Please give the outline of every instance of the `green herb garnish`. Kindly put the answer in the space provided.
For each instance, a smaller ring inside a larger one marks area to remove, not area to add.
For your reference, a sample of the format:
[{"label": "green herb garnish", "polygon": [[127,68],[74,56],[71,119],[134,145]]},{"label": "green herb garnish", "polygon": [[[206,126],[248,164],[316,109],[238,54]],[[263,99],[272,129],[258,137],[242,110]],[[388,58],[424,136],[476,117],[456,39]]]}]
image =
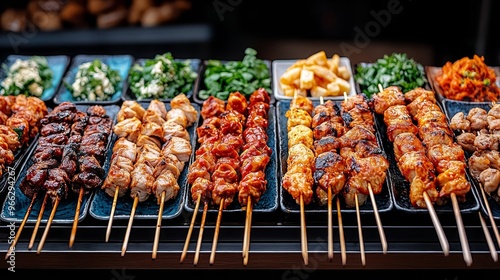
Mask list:
[{"label": "green herb garnish", "polygon": [[268,66],[263,60],[256,58],[257,52],[251,48],[246,48],[244,58],[240,61],[229,61],[225,63],[219,60],[208,60],[203,78],[205,89],[201,89],[198,94],[201,99],[207,99],[210,95],[226,101],[230,93],[238,91],[248,97],[257,89],[263,88],[271,94],[271,80]]},{"label": "green herb garnish", "polygon": [[379,92],[379,84],[384,88],[391,86],[399,86],[402,91],[406,92],[416,88],[424,86],[427,82],[423,66],[407,56],[405,53],[394,53],[390,55],[385,55],[381,58],[377,59],[374,63],[357,66],[356,71],[355,78],[360,87],[361,91],[370,98],[372,94]]},{"label": "green herb garnish", "polygon": [[21,95],[41,97],[45,89],[50,88],[52,84],[53,73],[49,65],[46,57],[38,56],[32,56],[31,58],[24,60],[18,59],[9,67],[5,64],[2,65],[3,69],[7,74],[5,78],[0,85],[0,95]]}]

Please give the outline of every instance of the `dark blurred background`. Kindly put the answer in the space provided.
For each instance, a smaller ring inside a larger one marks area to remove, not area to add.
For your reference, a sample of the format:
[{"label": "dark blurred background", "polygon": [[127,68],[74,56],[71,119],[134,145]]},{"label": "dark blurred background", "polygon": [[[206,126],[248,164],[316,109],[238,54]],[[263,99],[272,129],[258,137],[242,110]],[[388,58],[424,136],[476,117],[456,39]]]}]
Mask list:
[{"label": "dark blurred background", "polygon": [[443,4],[446,8],[438,8],[435,1],[388,0],[384,1],[357,0],[347,1],[311,0],[306,1],[220,0],[207,1],[199,0],[19,0],[1,2],[1,24],[0,49],[3,56],[11,54],[62,54],[73,55],[85,53],[112,54],[125,53],[140,57],[151,57],[158,53],[171,52],[176,58],[212,58],[228,60],[242,58],[245,47],[257,49],[259,57],[270,60],[302,58],[324,49],[329,56],[337,53],[350,58],[352,63],[373,61],[382,56],[394,52],[404,52],[424,65],[439,65],[475,54],[483,55],[488,65],[500,65],[500,41],[495,34],[499,26],[499,20],[494,11],[498,10],[500,3],[489,0],[475,1],[471,0]]}]

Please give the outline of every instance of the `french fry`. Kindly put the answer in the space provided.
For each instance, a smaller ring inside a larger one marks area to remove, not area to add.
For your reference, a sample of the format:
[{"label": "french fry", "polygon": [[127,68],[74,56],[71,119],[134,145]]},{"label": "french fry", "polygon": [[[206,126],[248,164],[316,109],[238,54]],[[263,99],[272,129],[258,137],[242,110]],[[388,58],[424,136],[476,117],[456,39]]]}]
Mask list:
[{"label": "french fry", "polygon": [[327,67],[328,61],[325,51],[320,51],[310,56],[306,59],[306,64],[309,65],[318,65],[322,66]]},{"label": "french fry", "polygon": [[314,86],[310,91],[311,96],[314,97],[327,96],[328,94],[328,90],[326,88],[318,86]]},{"label": "french fry", "polygon": [[347,81],[349,80],[351,75],[346,66],[339,66],[336,73],[338,76]]},{"label": "french fry", "polygon": [[335,82],[332,82],[328,84],[326,88],[327,90],[327,96],[338,96],[343,94],[343,91],[342,91],[339,83]]},{"label": "french fry", "polygon": [[329,69],[334,73],[338,74],[338,70],[340,62],[340,56],[338,54],[334,54],[330,60],[329,61]]},{"label": "french fry", "polygon": [[343,93],[345,91],[346,93],[350,92],[351,86],[349,82],[341,78],[336,78],[331,84],[333,83],[338,85],[339,88],[341,93]]},{"label": "french fry", "polygon": [[313,65],[309,66],[306,66],[306,68],[314,72],[314,74],[324,79],[329,82],[330,82],[334,81],[337,76],[335,73],[331,72],[328,68],[317,65]]},{"label": "french fry", "polygon": [[315,84],[314,76],[315,76],[314,72],[311,71],[305,68],[302,68],[300,76],[300,81],[299,88],[308,90],[312,88]]},{"label": "french fry", "polygon": [[287,70],[280,78],[280,82],[283,84],[289,84],[289,85],[293,84],[295,80],[299,80],[300,79],[300,75],[302,68],[298,67],[297,67]]}]

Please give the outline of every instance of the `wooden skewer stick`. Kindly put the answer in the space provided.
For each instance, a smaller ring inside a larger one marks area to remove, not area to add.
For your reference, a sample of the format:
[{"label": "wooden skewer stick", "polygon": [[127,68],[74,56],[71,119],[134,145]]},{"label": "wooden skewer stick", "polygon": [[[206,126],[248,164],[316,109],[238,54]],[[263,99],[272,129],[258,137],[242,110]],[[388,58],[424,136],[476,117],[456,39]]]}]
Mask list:
[{"label": "wooden skewer stick", "polygon": [[46,192],[44,199],[40,208],[36,223],[28,246],[28,249],[32,249],[33,246],[36,238],[37,232],[39,228],[41,221],[43,217],[47,200],[49,196]]},{"label": "wooden skewer stick", "polygon": [[252,220],[253,205],[251,197],[248,197],[247,202],[247,215],[246,219],[244,237],[243,258],[243,263],[245,267],[248,263],[249,256],[250,236]]},{"label": "wooden skewer stick", "polygon": [[157,251],[159,243],[159,240],[161,228],[162,218],[164,206],[165,197],[166,193],[164,190],[161,194],[161,198],[158,215],[156,228],[155,233],[154,241],[153,245],[152,258],[153,260],[156,259],[157,255]]},{"label": "wooden skewer stick", "polygon": [[183,262],[186,256],[188,247],[189,247],[189,243],[192,233],[197,214],[201,200],[201,194],[199,194],[196,202],[195,207],[188,231],[183,249],[182,253],[181,254],[180,263],[184,263]]},{"label": "wooden skewer stick", "polygon": [[213,265],[214,264],[216,248],[217,248],[218,239],[220,226],[222,215],[223,210],[225,201],[225,198],[222,198],[220,202],[220,206],[218,211],[218,215],[217,219],[216,224],[213,241],[212,249],[210,257],[210,262],[209,260],[210,265]]},{"label": "wooden skewer stick", "polygon": [[493,242],[489,231],[485,221],[480,211],[478,213],[482,228],[485,235],[486,240],[493,260],[496,262],[497,262],[498,258],[498,254],[496,250],[495,246]]},{"label": "wooden skewer stick", "polygon": [[58,197],[57,198],[54,202],[51,213],[48,220],[44,231],[40,241],[38,245],[37,252],[39,255],[43,247],[49,231],[56,212],[60,201],[61,199],[62,198]]},{"label": "wooden skewer stick", "polygon": [[334,255],[333,250],[333,235],[332,206],[332,190],[330,186],[327,191],[328,195],[328,203],[327,207],[328,211],[328,257],[329,261],[332,261]]},{"label": "wooden skewer stick", "polygon": [[[328,197],[327,207],[328,211],[328,258],[330,262],[331,260],[332,262],[334,253],[333,252],[333,224],[332,219],[333,221],[332,214],[332,191],[330,186],[327,191]],[[324,104],[324,101],[323,96],[320,96],[320,104]]]},{"label": "wooden skewer stick", "polygon": [[339,237],[340,241],[341,253],[342,265],[345,266],[346,264],[346,247],[344,234],[342,218],[341,211],[340,203],[340,199],[337,195],[336,203],[337,209],[337,213],[339,228]]},{"label": "wooden skewer stick", "polygon": [[85,191],[84,192],[84,187],[80,187],[78,201],[77,199],[77,204],[76,206],[74,219],[71,233],[69,242],[69,246],[70,248],[73,246],[75,239],[77,229],[78,225],[80,208],[81,208],[81,205]]},{"label": "wooden skewer stick", "polygon": [[467,238],[464,226],[462,220],[460,210],[457,199],[455,193],[451,193],[451,198],[453,206],[456,221],[459,232],[460,239],[463,253],[464,261],[466,262],[467,266],[471,266],[472,262],[472,258]]},{"label": "wooden skewer stick", "polygon": [[121,255],[122,257],[124,256],[127,249],[128,243],[129,238],[135,214],[136,209],[139,201],[139,197],[136,195],[134,198],[133,205],[131,211],[127,228],[124,240],[122,247]]},{"label": "wooden skewer stick", "polygon": [[424,199],[432,221],[436,230],[441,246],[443,250],[444,255],[447,256],[449,255],[449,244],[436,213],[432,203],[427,193],[424,190],[423,195]]},{"label": "wooden skewer stick", "polygon": [[488,216],[492,227],[498,244],[500,247],[500,235],[494,218],[487,198],[483,187],[481,184],[480,187],[481,191],[485,206],[487,210]]},{"label": "wooden skewer stick", "polygon": [[199,233],[197,243],[194,260],[193,263],[196,266],[198,262],[201,246],[203,234],[206,217],[206,216],[208,209],[208,203],[206,200],[204,203],[204,207],[201,220]]},{"label": "wooden skewer stick", "polygon": [[107,228],[105,241],[108,242],[109,240],[110,235],[113,221],[114,219],[114,215],[117,203],[117,201],[119,193],[119,188],[120,187],[116,186],[111,209],[110,215]]},{"label": "wooden skewer stick", "polygon": [[300,209],[301,229],[301,240],[302,254],[304,261],[304,263],[307,267],[308,263],[308,251],[307,240],[308,242],[306,228],[304,202],[303,198],[303,194],[301,194],[300,197]]},{"label": "wooden skewer stick", "polygon": [[380,237],[383,251],[383,255],[387,253],[387,243],[383,227],[380,219],[376,202],[371,184],[369,184],[368,187],[371,200],[377,225],[378,227]]},{"label": "wooden skewer stick", "polygon": [[361,223],[361,219],[359,207],[359,201],[357,193],[355,196],[356,212],[358,224],[358,230],[360,247],[361,259],[362,265],[364,266],[366,265],[366,261],[364,248],[364,244],[362,230]]},{"label": "wooden skewer stick", "polygon": [[26,223],[32,210],[35,200],[36,202],[37,193],[34,193],[34,194],[29,205],[21,223],[17,231],[16,235],[7,252],[5,256],[5,260],[7,260],[15,248],[16,245],[20,237],[22,230],[23,230]]}]

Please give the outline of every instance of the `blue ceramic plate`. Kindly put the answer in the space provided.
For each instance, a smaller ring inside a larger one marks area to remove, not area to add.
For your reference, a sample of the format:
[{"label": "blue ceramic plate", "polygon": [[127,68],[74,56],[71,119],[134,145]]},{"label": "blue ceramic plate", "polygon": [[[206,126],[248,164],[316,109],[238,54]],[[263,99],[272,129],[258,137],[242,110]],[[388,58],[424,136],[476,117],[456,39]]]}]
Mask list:
[{"label": "blue ceramic plate", "polygon": [[[44,56],[47,58],[48,64],[53,73],[52,86],[44,90],[40,98],[40,99],[44,101],[48,101],[52,99],[60,86],[63,76],[66,70],[70,60],[68,56],[62,55],[55,56]],[[9,67],[18,59],[25,60],[31,58],[31,56],[23,55],[9,55],[4,62],[5,65]],[[3,80],[8,74],[2,69],[0,69],[0,80]]]},{"label": "blue ceramic plate", "polygon": [[[138,99],[135,94],[131,91],[130,86],[129,88],[128,77],[125,88],[122,97],[123,100],[128,100],[149,101],[153,100],[149,98],[147,99]],[[201,63],[200,59],[173,59],[176,61],[189,61],[190,65],[194,72],[198,73],[198,77],[200,74],[200,68],[201,70],[200,63]],[[192,86],[191,90],[188,92],[184,93],[190,100],[193,94],[194,86],[194,83],[195,85],[197,79],[195,79]],[[146,59],[142,58],[143,59],[138,59],[134,62],[140,65],[144,65]],[[159,99],[164,102],[169,102],[172,98],[167,98],[163,99]]]},{"label": "blue ceramic plate", "polygon": [[[59,89],[57,94],[54,98],[54,103],[57,104],[67,101],[77,104],[97,104],[102,105],[115,104],[121,101],[122,94],[125,87],[129,71],[133,61],[133,57],[129,55],[78,55],[73,58],[70,66]],[[74,99],[71,93],[64,84],[65,81],[70,84],[73,82],[79,66],[84,63],[92,61],[95,59],[99,59],[113,69],[117,70],[122,80],[120,87],[109,100],[103,101],[98,101],[78,100]]]},{"label": "blue ceramic plate", "polygon": [[[471,109],[476,107],[484,109],[488,111],[491,107],[491,102],[470,102],[456,101],[447,99],[442,101],[445,113],[449,121],[456,114],[459,112],[463,112],[466,116]],[[483,198],[481,188],[479,183],[471,176],[469,176],[471,182],[473,187],[473,191],[475,191],[479,201],[482,211],[486,216],[490,216],[487,209],[489,205],[491,212],[491,216],[495,219],[500,219],[500,204],[491,196],[486,195],[486,200]],[[471,156],[466,153],[467,157]]]},{"label": "blue ceramic plate", "polygon": [[[277,104],[277,115],[280,116],[278,122],[278,128],[280,140],[280,186],[282,186],[281,180],[287,169],[286,164],[288,156],[288,139],[287,122],[288,120],[285,115],[290,106],[290,100],[279,100]],[[393,207],[393,202],[391,188],[390,171],[388,171],[386,180],[381,192],[375,195],[376,207],[378,208],[378,212],[385,212],[390,211]],[[300,213],[300,207],[289,193],[282,187],[280,187],[281,208],[284,212],[295,213]],[[305,206],[305,212],[314,213],[327,213],[327,205],[321,206],[313,200],[312,202]],[[369,197],[364,204],[359,206],[359,213],[373,213],[374,209],[373,205]],[[341,208],[341,212],[350,213],[356,213],[356,208],[347,208],[343,199],[340,199]],[[313,101],[314,106],[320,105],[319,101]],[[380,137],[378,133],[376,134],[380,144]],[[334,207],[333,212],[337,213],[336,207]],[[339,104],[341,101],[333,101]],[[379,145],[382,149],[383,145]]]},{"label": "blue ceramic plate", "polygon": [[[267,182],[266,190],[257,203],[253,207],[253,212],[274,212],[278,207],[278,197],[277,172],[277,149],[276,142],[277,138],[276,129],[276,115],[275,106],[271,104],[268,115],[269,123],[267,130],[268,140],[267,144],[272,150],[269,163],[266,167],[265,173]],[[232,204],[225,208],[223,212],[241,212],[246,210],[238,203],[237,199],[234,199]],[[187,196],[185,208],[188,211],[193,212],[195,208],[195,201],[193,201],[190,191],[187,191]],[[210,206],[207,211],[210,212],[217,212],[220,208],[217,206]],[[199,211],[203,211],[201,206]],[[188,190],[191,186],[187,186]]]},{"label": "blue ceramic plate", "polygon": [[[397,166],[397,163],[394,154],[393,145],[386,137],[382,137],[382,142],[390,161],[390,168],[392,175],[392,187],[394,195],[395,207],[398,210],[411,213],[428,213],[428,209],[424,208],[417,208],[412,205],[409,198],[409,191],[410,185]],[[477,211],[479,207],[477,200],[476,192],[472,191],[466,195],[466,201],[458,203],[462,213],[469,213]],[[434,205],[435,213],[453,213],[453,207],[451,202],[443,205]],[[375,120],[376,120],[377,129],[381,135],[386,135],[386,127],[382,115],[377,115]],[[469,180],[469,182],[471,177],[467,176]]]},{"label": "blue ceramic plate", "polygon": [[[31,149],[28,155],[27,160],[19,174],[15,174],[16,180],[13,188],[9,188],[2,207],[0,215],[0,219],[7,222],[22,222],[32,200],[23,194],[19,187],[27,171],[34,162],[30,158],[35,149]],[[64,224],[73,223],[78,199],[77,194],[70,191],[67,199],[61,200],[57,208],[53,221],[54,224]],[[37,197],[34,202],[31,213],[28,218],[27,222],[32,223],[36,222],[44,197]],[[83,197],[80,208],[79,217],[79,222],[86,217],[93,191]],[[109,105],[104,107],[109,115],[114,121],[119,108],[117,105]],[[45,223],[48,219],[52,210],[52,204],[49,199],[46,204],[42,220]],[[79,105],[77,110],[84,111],[90,106]],[[106,161],[103,167],[106,168]],[[107,143],[109,148],[110,142]]]},{"label": "blue ceramic plate", "polygon": [[[181,213],[185,198],[186,182],[189,163],[187,161],[178,179],[178,183],[180,187],[179,192],[175,198],[165,202],[162,217],[164,219],[170,219],[176,217]],[[95,195],[90,204],[90,215],[95,218],[101,220],[109,220],[111,208],[113,203],[113,197],[106,194],[104,190],[100,189],[96,191]],[[139,202],[136,209],[134,217],[136,219],[158,219],[159,206],[153,194],[145,201]],[[133,200],[128,193],[117,200],[114,216],[114,219],[129,219],[133,203]],[[199,125],[196,121],[193,125],[187,128],[190,137],[192,148],[195,144],[195,128]],[[146,109],[150,102],[138,102]],[[192,103],[193,107],[199,112],[199,105]],[[165,103],[167,110],[170,110],[170,104],[166,102]],[[107,162],[106,170],[109,170],[109,159]],[[194,152],[192,151],[191,159]],[[111,157],[111,152],[108,157]]]}]

